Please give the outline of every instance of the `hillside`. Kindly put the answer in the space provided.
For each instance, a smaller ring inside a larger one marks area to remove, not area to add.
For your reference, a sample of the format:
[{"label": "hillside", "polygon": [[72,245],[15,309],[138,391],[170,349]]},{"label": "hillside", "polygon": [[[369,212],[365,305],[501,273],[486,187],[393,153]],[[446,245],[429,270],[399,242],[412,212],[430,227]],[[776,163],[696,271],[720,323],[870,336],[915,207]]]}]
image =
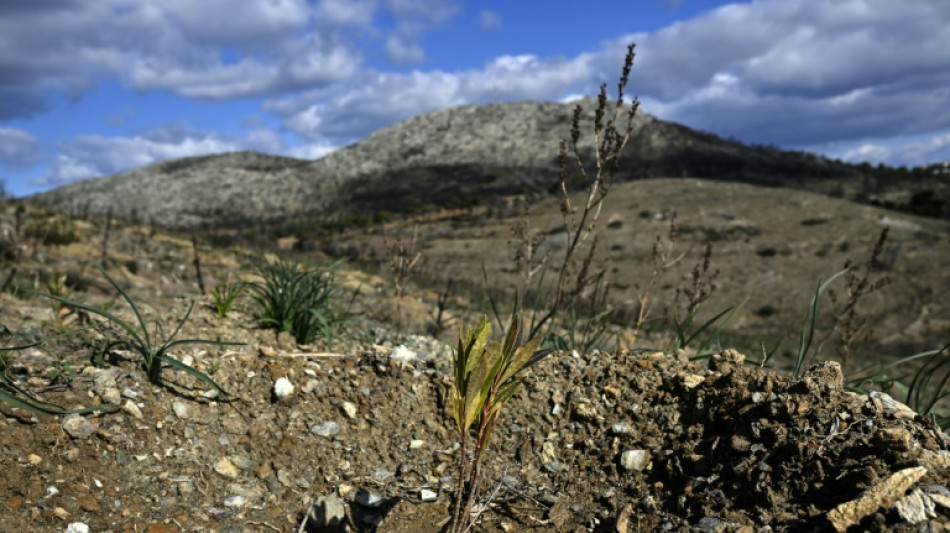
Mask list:
[{"label": "hillside", "polygon": [[[574,104],[534,103],[510,103],[452,108],[414,117],[382,130],[363,141],[330,154],[315,162],[244,152],[181,159],[144,167],[124,174],[79,182],[31,197],[30,201],[76,215],[107,215],[177,228],[244,226],[275,227],[316,216],[363,217],[384,211],[400,213],[489,202],[499,196],[528,193],[545,194],[557,181],[556,156],[558,140],[568,136]],[[743,181],[760,184],[801,186],[819,179],[858,177],[853,167],[805,153],[783,151],[768,147],[753,147],[657,119],[641,111],[637,117],[633,139],[623,156],[621,180],[631,180],[649,177],[693,177]],[[593,118],[593,102],[585,101],[585,132]],[[582,135],[581,151],[590,150],[590,135]]]}]

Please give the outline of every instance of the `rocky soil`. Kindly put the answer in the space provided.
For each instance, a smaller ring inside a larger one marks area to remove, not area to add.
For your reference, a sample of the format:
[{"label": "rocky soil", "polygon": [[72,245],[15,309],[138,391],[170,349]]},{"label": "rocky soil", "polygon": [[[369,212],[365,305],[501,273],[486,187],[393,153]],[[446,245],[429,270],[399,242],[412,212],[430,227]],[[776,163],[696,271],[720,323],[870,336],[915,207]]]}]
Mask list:
[{"label": "rocky soil", "polygon": [[[449,382],[446,349],[414,337],[415,358],[394,360],[389,344],[373,344],[339,353],[313,353],[282,345],[269,332],[217,324],[214,331],[248,345],[235,350],[184,352],[177,355],[199,368],[220,365],[214,375],[234,399],[214,398],[183,375],[166,370],[167,387],[152,386],[133,361],[105,369],[87,368],[66,387],[47,386],[42,370],[51,363],[43,352],[25,352],[13,369],[20,382],[47,400],[68,406],[90,405],[109,400],[123,406],[119,410],[92,416],[38,417],[4,404],[0,436],[0,523],[5,531],[65,531],[84,523],[94,532],[269,531],[305,531],[440,531],[448,519],[458,453],[446,403]],[[746,365],[741,354],[728,350],[704,362],[689,362],[679,353],[556,354],[539,365],[506,410],[486,466],[477,531],[872,531],[933,531],[950,524],[950,440],[929,421],[883,394],[860,395],[843,390],[840,370],[834,362],[815,367],[800,379],[790,379]],[[220,319],[202,311],[192,326],[205,331]],[[283,400],[275,394],[275,383],[285,377],[295,389]]]},{"label": "rocky soil", "polygon": [[[414,296],[403,299],[400,326],[370,321],[391,298],[370,275],[347,271],[342,281],[364,287],[358,310],[368,321],[332,345],[297,346],[288,336],[259,328],[246,304],[220,319],[206,297],[197,296],[189,241],[128,228],[113,231],[108,258],[109,270],[141,307],[149,323],[159,321],[169,333],[194,299],[198,303],[180,338],[221,339],[242,346],[182,346],[170,355],[212,375],[230,394],[217,397],[188,375],[166,368],[161,386],[150,384],[134,355],[117,349],[105,355],[113,364],[96,368],[89,357],[117,334],[94,316],[70,313],[26,291],[45,287],[66,272],[73,298],[96,304],[117,303],[113,311],[130,320],[131,314],[91,265],[98,259],[98,227],[76,222],[81,239],[66,246],[9,242],[4,278],[15,268],[14,288],[0,293],[0,346],[15,346],[32,337],[50,339],[40,346],[3,354],[4,375],[38,398],[67,407],[114,404],[117,408],[85,416],[39,416],[0,401],[0,532],[267,532],[336,531],[439,532],[448,520],[459,454],[448,405],[450,348],[434,339],[409,333],[427,304]],[[527,382],[506,407],[484,467],[475,531],[702,531],[940,531],[950,524],[950,439],[932,423],[882,393],[859,394],[845,390],[837,363],[823,363],[796,380],[750,365],[740,353],[728,349],[704,361],[690,361],[683,352],[555,353],[531,369]],[[207,285],[244,275],[241,250],[204,251]]]}]

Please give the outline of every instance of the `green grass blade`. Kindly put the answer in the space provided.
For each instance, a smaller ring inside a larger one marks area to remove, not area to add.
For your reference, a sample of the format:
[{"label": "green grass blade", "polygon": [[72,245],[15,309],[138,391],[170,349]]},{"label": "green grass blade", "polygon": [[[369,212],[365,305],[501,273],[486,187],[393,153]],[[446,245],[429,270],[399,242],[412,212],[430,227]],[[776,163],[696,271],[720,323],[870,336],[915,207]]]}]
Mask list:
[{"label": "green grass blade", "polygon": [[819,283],[814,294],[803,322],[799,346],[799,351],[792,374],[795,377],[800,377],[808,351],[810,347],[816,330],[817,312],[821,295],[825,292],[830,284],[839,277],[846,273],[849,269],[844,269],[824,281]]},{"label": "green grass blade", "polygon": [[[138,342],[147,348],[152,346],[146,323],[134,301],[108,273],[101,267],[98,268],[103,275],[113,286],[127,302],[131,308],[137,319],[143,336],[144,336],[144,344],[140,339]],[[130,331],[133,328],[129,327]]]},{"label": "green grass blade", "polygon": [[223,395],[228,396],[230,394],[218,384],[209,376],[200,371],[173,358],[163,354],[161,354],[156,356],[158,361],[166,364],[169,366],[182,371],[194,377],[210,386]]}]

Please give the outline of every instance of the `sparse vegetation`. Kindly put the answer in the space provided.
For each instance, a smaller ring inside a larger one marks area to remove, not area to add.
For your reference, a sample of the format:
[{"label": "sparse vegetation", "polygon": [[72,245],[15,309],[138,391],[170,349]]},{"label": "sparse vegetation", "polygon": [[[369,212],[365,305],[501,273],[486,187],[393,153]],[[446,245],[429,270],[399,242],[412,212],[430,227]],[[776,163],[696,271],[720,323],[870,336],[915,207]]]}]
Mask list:
[{"label": "sparse vegetation", "polygon": [[40,400],[16,384],[14,380],[10,375],[10,371],[12,364],[10,357],[12,353],[34,347],[42,342],[36,342],[17,346],[0,347],[0,401],[25,410],[34,414],[41,415],[87,414],[106,409],[112,409],[117,406],[104,404],[74,409],[69,409]]},{"label": "sparse vegetation", "polygon": [[319,264],[308,266],[286,258],[281,258],[273,262],[262,260],[255,267],[261,281],[250,282],[247,286],[256,305],[258,320],[262,327],[289,332],[299,344],[309,344],[319,337],[327,338],[330,342],[348,322],[345,314],[337,310],[333,301],[338,289],[335,282],[336,264]]},{"label": "sparse vegetation", "polygon": [[201,344],[218,346],[231,345],[235,343],[198,339],[190,339],[174,340],[190,316],[194,306],[193,302],[170,336],[165,337],[161,325],[157,322],[154,332],[150,331],[136,303],[105,270],[100,269],[102,274],[128,304],[136,319],[137,324],[133,325],[102,307],[86,304],[48,293],[44,296],[68,306],[86,311],[105,318],[113,328],[111,334],[115,336],[103,351],[107,352],[113,349],[125,349],[139,355],[151,383],[158,385],[162,384],[162,370],[165,365],[187,374],[210,386],[219,393],[227,395],[226,391],[207,375],[169,355],[170,351],[178,346]]},{"label": "sparse vegetation", "polygon": [[22,234],[26,238],[38,243],[49,246],[58,246],[71,244],[77,241],[77,236],[73,221],[66,217],[61,215],[43,216],[38,215],[34,218],[31,218],[23,224]]},{"label": "sparse vegetation", "polygon": [[[228,249],[199,231],[150,233],[118,223],[106,225],[62,218],[79,246],[57,247],[35,230],[28,239],[39,253],[5,255],[4,288],[15,286],[19,301],[4,293],[4,322],[45,332],[80,322],[84,333],[66,332],[54,347],[29,343],[43,334],[1,331],[0,398],[9,499],[3,519],[59,528],[64,511],[88,518],[93,527],[145,530],[150,516],[173,516],[180,529],[201,530],[235,525],[281,531],[299,519],[300,495],[306,490],[311,512],[328,512],[335,497],[349,522],[391,531],[393,516],[404,512],[414,533],[447,516],[451,533],[484,530],[685,530],[716,526],[722,515],[748,529],[823,530],[831,509],[932,456],[926,484],[912,487],[916,498],[947,482],[944,453],[950,442],[937,428],[950,426],[948,345],[894,360],[875,360],[867,346],[885,346],[876,329],[902,312],[890,289],[915,290],[912,299],[945,292],[934,265],[942,263],[947,225],[865,209],[861,213],[817,195],[740,186],[674,179],[617,187],[618,168],[636,106],[622,100],[632,48],[615,103],[602,90],[593,113],[593,150],[580,141],[586,112],[574,112],[570,138],[560,145],[560,173],[547,179],[557,204],[521,183],[515,197],[460,194],[439,213],[411,214],[433,198],[392,208],[385,203],[333,219],[306,218],[307,229],[327,229],[325,249],[389,268],[389,278],[304,258],[321,255],[300,233],[278,244],[301,252],[301,259],[247,260],[275,247],[264,224],[242,227],[262,249]],[[88,418],[89,437],[63,434],[65,424],[32,424],[19,409],[38,415],[86,414],[113,406],[65,409],[105,399],[100,381],[114,376],[125,412]],[[182,394],[182,387],[149,387],[130,362],[145,369],[148,382],[164,384],[161,370],[170,366],[223,394],[222,384],[243,402],[147,403]],[[359,299],[360,311],[380,307],[380,294],[412,299],[395,318],[377,310],[367,331],[354,332],[338,302],[343,285],[372,287]],[[178,337],[239,338],[250,346],[188,367],[170,352],[185,344],[225,345],[218,340],[182,340]],[[794,353],[761,341],[789,310],[809,301]],[[161,318],[201,285],[202,271],[223,282],[211,290],[210,306],[191,304],[168,337]],[[135,489],[156,479],[170,482],[181,512],[168,513]],[[53,216],[12,208],[0,214],[0,229],[59,224]],[[911,324],[928,341],[945,328],[947,310],[940,302]],[[762,359],[752,362],[731,348],[726,328],[746,333]],[[868,241],[867,227],[894,215],[894,244]],[[245,291],[258,328],[224,318]],[[881,509],[851,529],[889,529],[899,513]],[[485,171],[500,182],[531,181],[533,171],[487,166]],[[444,359],[436,336],[460,325],[454,356]],[[107,257],[117,274],[85,278],[92,258]],[[52,471],[58,487],[84,495],[84,502],[43,494]],[[918,271],[903,270],[895,261],[901,251],[931,260]],[[489,320],[472,296],[489,287],[495,317]],[[40,286],[63,324],[50,324],[44,302],[30,301]],[[114,303],[85,304],[95,293],[116,293],[123,315]],[[874,248],[865,262],[844,261],[844,254],[866,246]],[[212,476],[191,450],[221,459]],[[923,193],[910,203],[936,213],[934,197]],[[498,304],[503,288],[511,288],[516,314]],[[923,417],[915,417],[878,390],[903,399]],[[731,154],[711,166],[741,172]],[[90,472],[111,489],[108,494],[88,486]],[[197,513],[188,493],[210,501]],[[299,530],[319,530],[308,512]],[[550,349],[565,350],[556,360],[540,362]],[[110,512],[116,501],[129,510],[128,518]],[[759,367],[793,366],[790,376]],[[346,334],[345,348],[333,350],[333,338]],[[163,314],[146,322],[145,304]],[[853,193],[848,183],[835,191],[844,199]],[[812,281],[844,267],[812,290]],[[933,512],[950,521],[950,510],[935,506]],[[421,243],[425,243],[427,272],[421,271]],[[443,179],[442,169],[429,170],[427,179]],[[748,487],[769,487],[760,499]],[[396,226],[413,230],[394,240]],[[301,347],[284,349],[291,335]]]}]

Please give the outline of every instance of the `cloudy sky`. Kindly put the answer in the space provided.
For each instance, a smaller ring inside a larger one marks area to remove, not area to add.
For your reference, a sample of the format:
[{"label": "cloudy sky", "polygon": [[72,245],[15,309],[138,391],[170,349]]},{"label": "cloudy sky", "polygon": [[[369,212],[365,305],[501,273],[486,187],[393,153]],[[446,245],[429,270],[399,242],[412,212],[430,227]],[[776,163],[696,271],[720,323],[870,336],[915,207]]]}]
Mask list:
[{"label": "cloudy sky", "polygon": [[417,114],[456,105],[529,100],[559,101],[595,93],[601,82],[615,83],[626,42],[636,42],[638,55],[629,87],[650,114],[745,141],[813,151],[848,160],[915,165],[950,160],[950,0],[762,0],[744,3],[713,0],[503,1],[425,0],[0,0],[0,177],[12,194],[27,194],[80,179],[116,173],[170,158],[245,149],[312,159],[359,140],[392,123]]}]

